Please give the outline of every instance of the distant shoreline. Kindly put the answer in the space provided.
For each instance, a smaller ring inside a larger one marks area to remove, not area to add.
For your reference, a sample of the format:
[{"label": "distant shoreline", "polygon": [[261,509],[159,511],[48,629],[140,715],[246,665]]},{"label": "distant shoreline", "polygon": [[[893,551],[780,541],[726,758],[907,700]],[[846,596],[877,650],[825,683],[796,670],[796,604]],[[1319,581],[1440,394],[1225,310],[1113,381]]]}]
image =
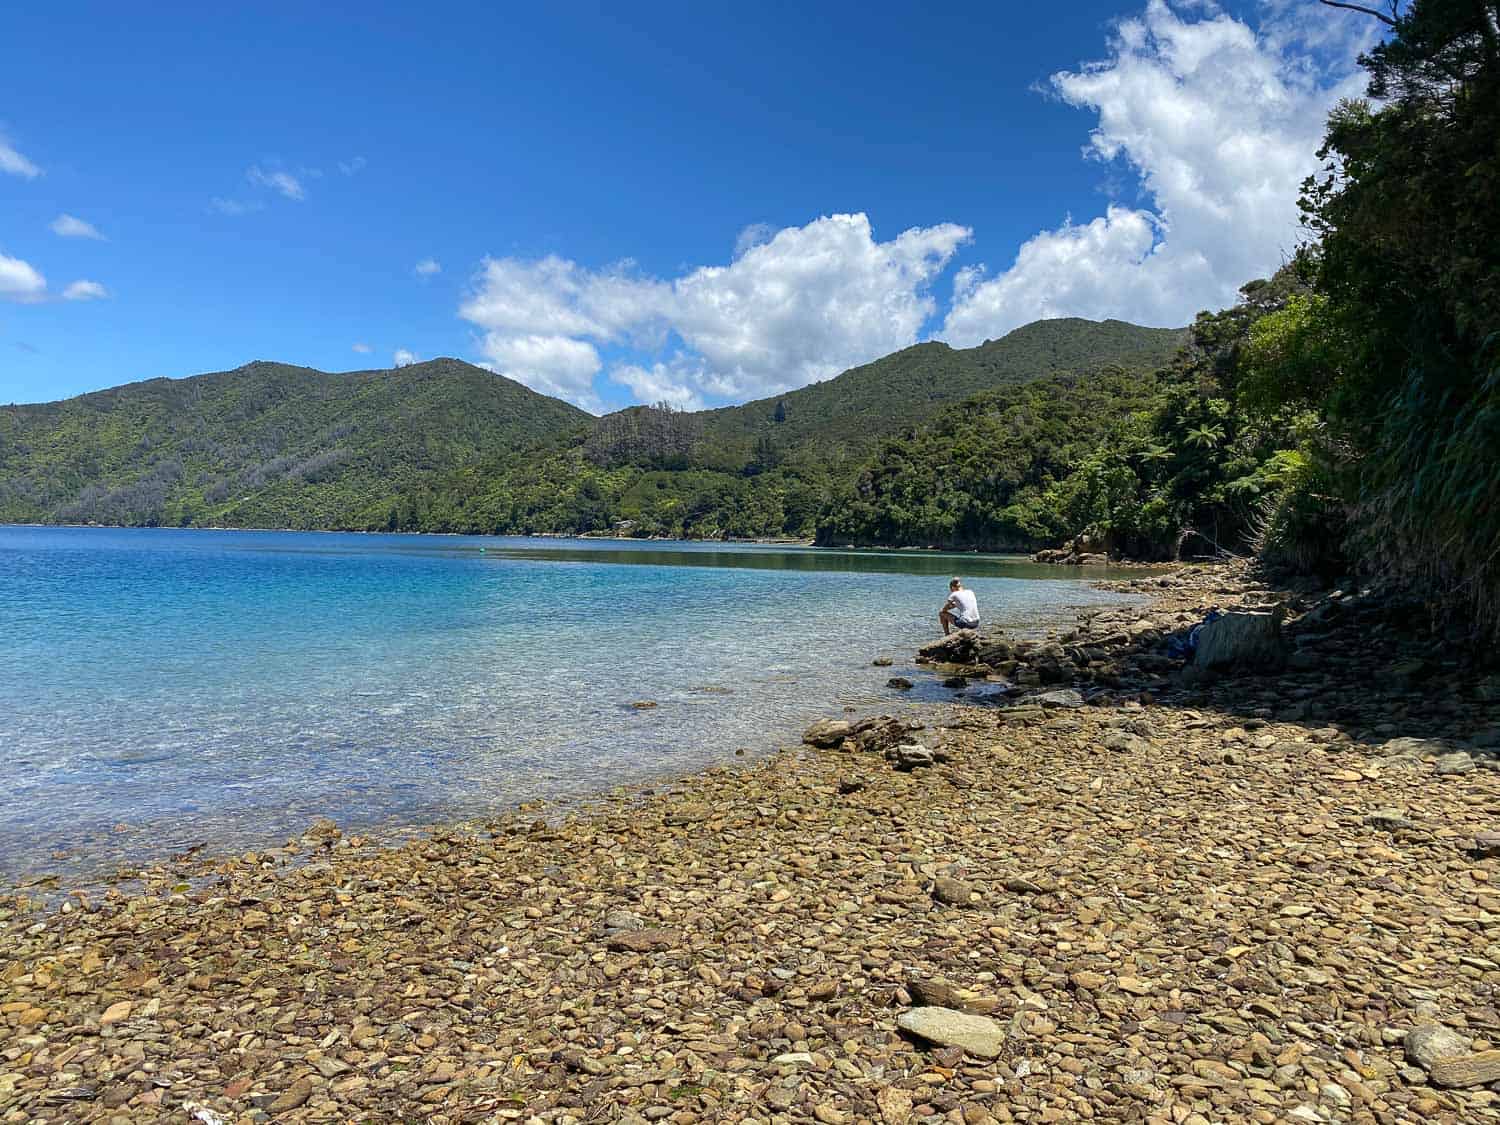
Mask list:
[{"label": "distant shoreline", "polygon": [[[947,547],[928,545],[819,545],[812,538],[768,537],[665,537],[588,533],[538,532],[389,531],[382,530],[278,527],[138,525],[58,522],[54,523],[7,523],[0,526],[45,529],[119,530],[134,531],[288,533],[301,534],[378,535],[419,537],[549,539],[657,543],[744,544],[806,548],[834,552],[918,552],[1031,559],[1031,552],[1019,548],[1011,550]],[[1108,565],[1136,565],[1128,563]]]}]

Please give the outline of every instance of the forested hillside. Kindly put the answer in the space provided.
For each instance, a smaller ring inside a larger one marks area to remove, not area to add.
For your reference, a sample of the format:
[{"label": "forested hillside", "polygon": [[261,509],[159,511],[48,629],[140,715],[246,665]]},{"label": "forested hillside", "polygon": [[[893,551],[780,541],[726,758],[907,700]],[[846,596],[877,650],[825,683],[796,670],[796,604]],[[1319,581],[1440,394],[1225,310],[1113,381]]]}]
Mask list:
[{"label": "forested hillside", "polygon": [[1088,373],[1113,364],[1148,371],[1172,355],[1182,332],[1071,319],[1039,322],[969,350],[927,343],[776,398],[698,414],[639,406],[599,419],[457,360],[440,360],[398,369],[335,375],[267,362],[183,380],[153,380],[46,405],[0,408],[0,520],[187,526],[222,526],[487,532],[601,532],[698,536],[807,536],[879,441],[980,390],[996,390],[1062,372]]},{"label": "forested hillside", "polygon": [[1146,373],[1170,359],[1185,338],[1184,331],[1142,328],[1117,322],[1064,319],[1034,323],[972,349],[958,350],[936,343],[922,344],[785,395],[718,410],[684,414],[661,407],[637,407],[602,418],[587,436],[547,451],[503,456],[463,468],[418,497],[406,529],[624,534],[699,537],[801,537],[813,535],[823,514],[842,503],[862,465],[883,438],[907,431],[944,408],[984,389],[1002,396],[1031,381],[1067,373],[1084,380],[1101,371],[1125,368]]},{"label": "forested hillside", "polygon": [[1307,462],[1295,447],[1317,422],[1304,409],[1260,409],[1239,394],[1239,376],[1253,326],[1307,290],[1292,270],[1284,270],[1275,278],[1245,286],[1240,304],[1217,314],[1201,314],[1173,361],[1149,373],[1112,369],[1089,379],[1058,377],[1030,384],[1020,394],[982,395],[949,408],[916,432],[885,442],[856,479],[845,501],[830,507],[819,524],[818,541],[833,544],[911,544],[994,550],[1031,549],[1084,534],[1112,551],[1136,557],[1167,558],[1182,553],[1210,554],[1222,548],[1248,552],[1272,501]]},{"label": "forested hillside", "polygon": [[155,379],[44,405],[0,407],[0,521],[313,528],[378,526],[399,521],[403,499],[436,475],[498,450],[526,447],[583,429],[592,421],[584,412],[465,363],[443,359],[392,370],[335,374],[258,361],[237,369],[179,380]]},{"label": "forested hillside", "polygon": [[819,525],[820,541],[1009,546],[1087,536],[1137,557],[1252,551],[1271,564],[1393,580],[1475,633],[1500,634],[1500,206],[1500,4],[1465,0],[1420,0],[1391,16],[1329,11],[1328,19],[1380,18],[1391,24],[1387,40],[1364,57],[1371,101],[1343,102],[1328,120],[1323,171],[1305,182],[1300,203],[1312,238],[1276,277],[1246,285],[1234,308],[1197,317],[1189,347],[1152,380],[1124,379],[1101,399],[1101,385],[1055,380],[1029,388],[1024,401],[981,397],[909,437],[882,445],[844,502],[830,506]]}]

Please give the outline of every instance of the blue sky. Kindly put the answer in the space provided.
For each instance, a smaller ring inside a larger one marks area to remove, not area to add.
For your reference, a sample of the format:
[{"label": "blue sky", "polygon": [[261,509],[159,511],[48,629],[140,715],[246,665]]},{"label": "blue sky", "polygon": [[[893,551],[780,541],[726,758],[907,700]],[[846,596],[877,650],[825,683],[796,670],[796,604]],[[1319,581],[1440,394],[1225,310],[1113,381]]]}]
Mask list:
[{"label": "blue sky", "polygon": [[262,357],[338,371],[454,354],[596,410],[646,399],[698,406],[773,394],[928,337],[968,346],[1041,316],[1078,315],[1177,325],[1277,264],[1297,239],[1294,199],[1333,99],[1360,89],[1351,61],[1368,27],[1308,1],[1177,7],[1150,4],[976,5],[943,10],[877,5],[241,5],[13,5],[0,16],[0,402],[48,400],[133,380],[225,369]]}]

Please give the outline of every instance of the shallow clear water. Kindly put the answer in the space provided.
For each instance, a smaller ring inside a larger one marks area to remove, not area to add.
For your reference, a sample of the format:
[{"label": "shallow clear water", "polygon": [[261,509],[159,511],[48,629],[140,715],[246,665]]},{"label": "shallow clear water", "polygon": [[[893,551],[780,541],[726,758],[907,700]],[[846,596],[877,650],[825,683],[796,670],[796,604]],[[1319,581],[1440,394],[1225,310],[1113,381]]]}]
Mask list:
[{"label": "shallow clear water", "polygon": [[[213,851],[282,841],[321,814],[358,829],[481,817],[535,797],[570,797],[731,759],[739,746],[762,753],[841,705],[868,710],[905,701],[883,685],[937,629],[934,616],[955,571],[975,589],[987,620],[1035,630],[1061,619],[1067,607],[1113,599],[1067,573],[1014,560],[908,552],[838,552],[769,546],[350,534],[0,527],[0,875],[80,871],[204,843]],[[892,670],[869,666],[878,653],[896,658]],[[929,680],[915,695],[947,695]],[[627,706],[643,698],[659,702],[651,711]]]}]

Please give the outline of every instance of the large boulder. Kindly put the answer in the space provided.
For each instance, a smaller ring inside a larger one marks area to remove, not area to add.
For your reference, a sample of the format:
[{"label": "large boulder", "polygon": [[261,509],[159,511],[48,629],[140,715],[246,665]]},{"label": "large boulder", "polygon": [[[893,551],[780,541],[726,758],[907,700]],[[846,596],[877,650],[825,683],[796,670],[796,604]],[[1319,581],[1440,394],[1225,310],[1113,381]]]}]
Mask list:
[{"label": "large boulder", "polygon": [[921,647],[918,652],[918,661],[924,663],[938,663],[969,664],[974,662],[980,646],[979,635],[975,630],[959,629],[942,638]]},{"label": "large boulder", "polygon": [[1281,628],[1282,612],[1279,608],[1271,611],[1251,610],[1233,610],[1204,625],[1199,632],[1194,664],[1200,670],[1239,668],[1269,671],[1279,670],[1285,666],[1287,654]]},{"label": "large boulder", "polygon": [[892,747],[912,741],[912,731],[922,729],[922,724],[888,715],[881,715],[863,718],[853,724],[851,736],[860,752],[882,752]]},{"label": "large boulder", "polygon": [[1015,653],[1015,648],[1010,642],[1000,637],[988,637],[978,646],[977,655],[977,662],[993,667],[997,667],[1014,659]]},{"label": "large boulder", "polygon": [[824,748],[836,748],[852,733],[852,724],[843,720],[820,720],[805,730],[803,737],[804,742],[815,747]]}]

